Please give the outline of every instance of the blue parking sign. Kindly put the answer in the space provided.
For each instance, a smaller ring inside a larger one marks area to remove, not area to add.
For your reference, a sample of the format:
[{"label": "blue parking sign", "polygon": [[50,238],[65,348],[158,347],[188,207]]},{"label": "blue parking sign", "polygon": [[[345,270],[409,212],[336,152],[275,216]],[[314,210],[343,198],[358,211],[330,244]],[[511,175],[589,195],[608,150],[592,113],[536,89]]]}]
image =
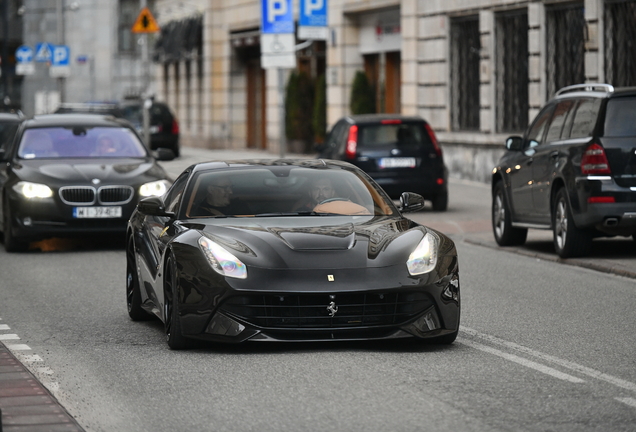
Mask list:
[{"label": "blue parking sign", "polygon": [[65,45],[54,45],[52,49],[52,56],[51,61],[53,66],[68,66],[70,58],[70,50],[69,46]]},{"label": "blue parking sign", "polygon": [[294,33],[294,25],[292,5],[292,0],[262,0],[261,33]]},{"label": "blue parking sign", "polygon": [[300,4],[299,26],[327,26],[327,4],[328,0],[299,0]]}]

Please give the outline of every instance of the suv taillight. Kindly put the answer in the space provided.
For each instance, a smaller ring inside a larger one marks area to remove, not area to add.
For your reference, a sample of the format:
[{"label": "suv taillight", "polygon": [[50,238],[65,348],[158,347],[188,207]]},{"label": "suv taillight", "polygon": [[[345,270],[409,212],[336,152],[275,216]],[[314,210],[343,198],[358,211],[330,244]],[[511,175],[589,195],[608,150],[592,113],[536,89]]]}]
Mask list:
[{"label": "suv taillight", "polygon": [[612,173],[609,167],[609,163],[604,150],[602,146],[596,143],[589,145],[583,154],[581,161],[581,168],[582,174],[588,175],[595,174],[595,175],[602,174],[607,175]]},{"label": "suv taillight", "polygon": [[358,127],[357,125],[352,125],[349,130],[345,152],[346,159],[354,159],[356,155],[357,149]]},{"label": "suv taillight", "polygon": [[174,135],[179,134],[179,125],[176,119],[173,119],[172,124],[171,133]]},{"label": "suv taillight", "polygon": [[442,156],[442,152],[441,148],[440,148],[435,134],[433,130],[429,124],[425,122],[425,127],[428,134],[435,149],[435,151],[438,156]]}]

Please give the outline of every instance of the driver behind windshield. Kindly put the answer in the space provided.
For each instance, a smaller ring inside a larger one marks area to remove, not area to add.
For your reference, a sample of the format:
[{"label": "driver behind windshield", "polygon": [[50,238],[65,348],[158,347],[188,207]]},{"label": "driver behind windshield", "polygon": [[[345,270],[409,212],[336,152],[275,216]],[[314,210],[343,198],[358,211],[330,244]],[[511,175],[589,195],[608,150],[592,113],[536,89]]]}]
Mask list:
[{"label": "driver behind windshield", "polygon": [[314,182],[309,189],[308,197],[302,201],[298,205],[294,207],[294,211],[312,211],[315,207],[317,205],[327,200],[336,196],[335,190],[332,184],[331,179],[327,178],[320,178]]}]

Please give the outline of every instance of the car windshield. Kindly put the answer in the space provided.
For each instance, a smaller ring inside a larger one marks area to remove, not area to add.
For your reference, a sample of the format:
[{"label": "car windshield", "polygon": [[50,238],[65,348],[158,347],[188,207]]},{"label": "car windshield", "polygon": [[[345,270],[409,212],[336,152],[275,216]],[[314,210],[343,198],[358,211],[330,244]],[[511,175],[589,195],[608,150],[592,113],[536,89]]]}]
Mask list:
[{"label": "car windshield", "polygon": [[608,137],[636,137],[636,122],[633,121],[636,117],[636,97],[622,97],[620,98],[610,99],[607,105],[607,110],[605,120],[604,135]]},{"label": "car windshield", "polygon": [[373,146],[420,144],[427,142],[427,135],[420,124],[412,123],[398,123],[392,124],[365,125],[360,127],[359,138],[359,144],[362,146],[375,147]]},{"label": "car windshield", "polygon": [[238,216],[262,217],[314,215],[393,215],[397,213],[393,203],[389,200],[362,176],[352,170],[338,169],[318,169],[293,166],[270,166],[268,167],[252,167],[241,169],[213,170],[200,172],[193,177],[184,204],[185,216],[189,218]]},{"label": "car windshield", "polygon": [[23,159],[62,158],[109,158],[132,157],[145,157],[147,153],[143,145],[134,133],[129,128],[109,127],[93,127],[76,126],[70,127],[35,128],[26,130],[22,137],[17,155]]}]

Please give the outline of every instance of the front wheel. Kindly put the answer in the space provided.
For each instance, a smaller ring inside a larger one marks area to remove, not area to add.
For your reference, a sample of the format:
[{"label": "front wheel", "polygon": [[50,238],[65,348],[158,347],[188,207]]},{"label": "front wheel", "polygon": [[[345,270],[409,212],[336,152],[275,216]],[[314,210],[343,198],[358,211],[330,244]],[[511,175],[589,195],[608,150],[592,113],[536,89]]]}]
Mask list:
[{"label": "front wheel", "polygon": [[498,181],[494,187],[492,205],[492,222],[493,232],[496,242],[501,246],[506,246],[523,245],[527,237],[527,228],[516,228],[512,226],[511,212],[507,203],[502,182]]},{"label": "front wheel", "polygon": [[166,340],[170,349],[175,350],[181,350],[189,347],[190,341],[182,335],[178,303],[178,288],[177,269],[174,256],[171,254],[166,263],[164,285],[164,321]]},{"label": "front wheel", "polygon": [[27,250],[28,246],[28,242],[14,235],[12,231],[12,217],[10,205],[7,199],[5,201],[3,212],[3,237],[4,247],[7,252],[18,252]]},{"label": "front wheel", "polygon": [[444,192],[435,196],[432,201],[432,205],[433,211],[439,212],[446,211],[448,206],[448,192]]},{"label": "front wheel", "polygon": [[590,252],[592,244],[592,236],[590,232],[580,229],[575,226],[565,189],[561,188],[556,194],[552,214],[553,238],[555,250],[561,258],[567,258],[587,255]]},{"label": "front wheel", "polygon": [[141,306],[142,302],[141,298],[141,294],[135,258],[134,243],[132,234],[127,241],[126,252],[126,286],[127,308],[130,318],[134,321],[141,321],[148,320],[153,317],[145,311]]}]

